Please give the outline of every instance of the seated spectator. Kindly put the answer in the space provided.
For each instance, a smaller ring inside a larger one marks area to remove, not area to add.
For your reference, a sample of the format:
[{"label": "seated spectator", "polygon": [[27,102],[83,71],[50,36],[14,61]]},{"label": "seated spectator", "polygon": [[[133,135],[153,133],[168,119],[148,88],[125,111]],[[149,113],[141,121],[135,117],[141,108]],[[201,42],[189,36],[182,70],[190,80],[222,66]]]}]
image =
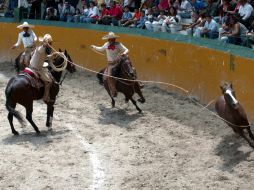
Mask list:
[{"label": "seated spectator", "polygon": [[252,14],[253,10],[253,7],[246,1],[248,0],[242,0],[238,1],[240,2],[239,13],[238,11],[240,18],[240,20],[238,20],[248,28],[250,27],[250,24],[253,18]]},{"label": "seated spectator", "polygon": [[206,15],[206,21],[204,27],[198,27],[195,32],[194,35],[194,37],[206,37],[212,39],[218,38],[219,33],[218,32],[218,25],[216,21],[212,19],[211,15]]},{"label": "seated spectator", "polygon": [[104,16],[103,20],[102,18],[102,23],[106,25],[110,25],[111,24],[115,26],[118,26],[118,21],[120,21],[122,17],[122,13],[123,14],[121,9],[118,5],[117,6],[115,1],[110,1],[110,5],[109,14]]},{"label": "seated spectator", "polygon": [[222,0],[222,4],[220,5],[218,10],[219,14],[219,16],[215,17],[214,16],[214,20],[218,23],[223,24],[224,22],[225,16],[227,15],[228,11],[233,11],[233,8],[230,3],[230,0]]},{"label": "seated spectator", "polygon": [[191,3],[187,0],[182,0],[181,5],[178,10],[179,10],[178,13],[179,16],[180,14],[181,18],[191,18],[192,7]]},{"label": "seated spectator", "polygon": [[75,23],[76,23],[80,22],[80,18],[82,15],[82,14],[79,8],[76,8],[75,12],[74,19],[73,19]]},{"label": "seated spectator", "polygon": [[145,14],[145,11],[141,11],[141,16],[139,20],[137,20],[136,25],[137,28],[145,29],[145,23],[147,20],[147,18]]},{"label": "seated spectator", "polygon": [[235,45],[239,45],[243,44],[243,43],[245,39],[242,39],[242,37],[245,37],[248,31],[247,29],[242,23],[238,22],[237,18],[234,16],[229,16],[229,19],[228,30],[221,34],[222,35],[224,40],[228,43],[235,44]]},{"label": "seated spectator", "polygon": [[152,27],[154,32],[156,32],[161,31],[162,25],[164,21],[167,17],[165,15],[163,9],[162,11],[161,9],[160,14],[157,18],[157,19],[152,22]]},{"label": "seated spectator", "polygon": [[131,25],[135,26],[137,21],[140,19],[141,15],[140,11],[138,10],[140,9],[135,9],[135,12],[132,18],[128,20],[124,25],[123,23],[123,26],[127,26]]},{"label": "seated spectator", "polygon": [[[206,21],[206,17],[205,13],[202,13],[195,18],[193,18],[194,20],[193,24],[192,24],[186,28],[187,34],[192,36],[195,32],[196,29],[200,27],[204,27],[205,21]],[[194,16],[192,17],[195,17],[196,13],[192,15]]]},{"label": "seated spectator", "polygon": [[146,29],[149,31],[153,31],[152,24],[154,20],[154,17],[153,12],[151,8],[148,8],[147,11],[147,19],[145,23]]},{"label": "seated spectator", "polygon": [[181,31],[181,18],[177,13],[176,9],[174,7],[170,7],[169,10],[169,16],[163,21],[162,28],[162,32],[168,32],[175,33],[179,31],[180,29]]},{"label": "seated spectator", "polygon": [[218,15],[218,3],[217,2],[213,2],[213,0],[207,0],[207,5],[204,11],[206,14],[209,14],[214,17]]},{"label": "seated spectator", "polygon": [[203,0],[191,0],[191,4],[194,9],[196,12],[200,12],[202,10],[206,7],[205,2],[204,4]]},{"label": "seated spectator", "polygon": [[98,24],[102,24],[102,19],[103,21],[104,16],[109,15],[109,12],[107,8],[106,9],[106,5],[107,4],[103,3],[101,5],[101,12],[99,17],[97,21],[98,21]]},{"label": "seated spectator", "polygon": [[130,11],[129,12],[129,7],[127,6],[124,7],[124,11],[121,21],[120,19],[120,24],[123,25],[128,21],[132,19],[132,15]]},{"label": "seated spectator", "polygon": [[154,18],[156,18],[160,15],[160,11],[157,6],[153,6],[152,9]]},{"label": "seated spectator", "polygon": [[64,5],[63,0],[60,0],[57,6],[58,8],[58,12],[59,18],[62,18],[63,17],[63,13]]},{"label": "seated spectator", "polygon": [[95,23],[99,17],[99,11],[98,7],[97,7],[95,2],[93,1],[91,1],[90,4],[89,13],[88,11],[88,16],[86,17],[81,17],[81,22],[88,23]]},{"label": "seated spectator", "polygon": [[61,22],[62,21],[72,22],[73,21],[73,17],[75,13],[75,11],[74,7],[69,4],[70,3],[66,1],[64,4],[63,13],[61,17],[60,18]]},{"label": "seated spectator", "polygon": [[46,15],[45,20],[53,20],[57,21],[58,19],[57,15],[57,11],[54,7],[50,7],[46,9]]}]

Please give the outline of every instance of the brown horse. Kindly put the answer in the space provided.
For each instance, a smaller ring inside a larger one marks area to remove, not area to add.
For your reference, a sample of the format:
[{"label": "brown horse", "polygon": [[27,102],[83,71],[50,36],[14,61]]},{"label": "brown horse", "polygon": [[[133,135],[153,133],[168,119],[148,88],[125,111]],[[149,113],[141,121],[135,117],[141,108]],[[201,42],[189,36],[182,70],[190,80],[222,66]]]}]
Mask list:
[{"label": "brown horse", "polygon": [[[40,132],[38,128],[32,119],[33,105],[33,100],[38,100],[42,98],[44,93],[44,88],[43,86],[39,88],[34,87],[31,81],[27,76],[20,74],[15,77],[11,78],[8,83],[5,91],[6,99],[6,107],[8,111],[8,118],[11,128],[13,134],[18,135],[19,133],[14,129],[13,120],[13,116],[17,118],[21,124],[24,122],[23,118],[19,112],[15,110],[16,104],[19,104],[25,107],[26,111],[26,118],[30,123],[33,127],[35,131],[39,134]],[[50,95],[51,101],[47,105],[47,117],[46,126],[51,128],[52,124],[53,114],[56,97],[59,91],[59,83],[61,78],[62,72],[55,73],[57,72],[50,71],[55,81],[52,86],[50,91]],[[70,72],[75,72],[75,66],[71,62],[70,57],[66,50],[65,52],[66,57],[69,58],[66,69]],[[53,62],[56,67],[61,65],[65,59],[58,55]]]},{"label": "brown horse", "polygon": [[[140,99],[138,99],[139,102],[144,103],[145,99],[140,88],[140,86],[138,82],[134,81],[129,81],[118,79],[116,79],[116,87],[117,91],[122,93],[125,95],[125,99],[126,103],[130,100],[135,106],[137,110],[141,113],[142,111],[138,106],[136,102],[133,98],[134,93],[137,93],[140,97]],[[113,70],[113,76],[125,79],[134,80],[136,79],[136,74],[128,58],[124,57],[122,57],[118,64]],[[112,103],[112,107],[115,107],[115,101],[113,97],[111,97],[108,82],[108,80],[101,74],[106,73],[104,74],[108,73],[104,71],[107,69],[103,68],[105,69],[101,70],[99,74],[97,74],[97,78],[99,79],[100,84],[104,85],[104,86],[112,100],[111,105]]]},{"label": "brown horse", "polygon": [[240,103],[237,100],[235,96],[235,92],[233,90],[232,84],[226,83],[226,82],[221,84],[221,88],[223,95],[218,98],[215,104],[215,108],[220,117],[222,117],[226,122],[233,130],[234,132],[238,134],[242,137],[248,142],[250,146],[254,148],[254,146],[250,141],[245,135],[244,133],[244,129],[247,129],[249,136],[254,141],[254,137],[251,131],[249,122],[248,121],[246,113],[244,109]]}]

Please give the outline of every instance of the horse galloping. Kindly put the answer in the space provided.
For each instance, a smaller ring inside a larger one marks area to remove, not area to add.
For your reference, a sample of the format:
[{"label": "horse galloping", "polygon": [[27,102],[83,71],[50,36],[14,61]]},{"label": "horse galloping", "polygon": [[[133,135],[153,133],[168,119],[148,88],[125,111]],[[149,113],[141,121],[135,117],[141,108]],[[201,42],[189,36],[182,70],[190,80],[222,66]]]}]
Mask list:
[{"label": "horse galloping", "polygon": [[244,109],[240,103],[238,101],[235,96],[235,92],[234,92],[232,84],[230,84],[226,82],[225,82],[220,85],[223,95],[218,98],[215,104],[216,113],[226,121],[227,125],[231,127],[235,133],[239,134],[242,137],[248,142],[250,146],[254,148],[254,146],[249,139],[245,136],[244,131],[244,129],[247,129],[250,138],[254,141],[254,136],[251,131],[249,121],[248,123],[247,115]]},{"label": "horse galloping", "polygon": [[[120,60],[118,64],[113,70],[113,76],[118,77],[120,77],[114,80],[116,80],[116,87],[117,91],[122,93],[125,95],[125,99],[126,103],[130,100],[134,105],[139,112],[141,113],[142,111],[138,106],[136,102],[133,98],[134,93],[137,93],[140,97],[138,100],[139,102],[144,103],[145,99],[143,95],[139,84],[136,80],[136,73],[131,64],[128,58],[123,56]],[[109,86],[108,82],[107,77],[103,77],[103,74],[107,75],[107,68],[103,68],[97,75],[97,79],[98,78],[100,83],[104,86],[112,100],[111,105],[112,103],[112,107],[115,107],[115,101],[113,97],[111,97]],[[120,78],[126,79],[128,80],[121,80]]]},{"label": "horse galloping", "polygon": [[[33,100],[38,100],[42,98],[44,93],[44,85],[40,86],[39,88],[34,85],[32,81],[35,80],[25,74],[20,74],[15,77],[11,78],[8,83],[5,91],[6,99],[6,107],[8,111],[8,118],[11,128],[13,134],[17,135],[19,134],[15,129],[13,123],[13,116],[17,118],[21,124],[24,121],[20,113],[14,109],[18,103],[19,104],[25,107],[26,111],[26,118],[30,123],[33,127],[35,131],[39,134],[40,132],[38,128],[32,119],[33,105]],[[47,105],[47,114],[46,127],[52,127],[52,122],[54,109],[54,105],[57,95],[59,91],[59,83],[61,78],[62,72],[55,72],[50,70],[51,75],[55,80],[52,85],[50,92],[50,96],[51,100]],[[72,63],[69,55],[65,49],[65,53],[64,53],[68,60],[66,69],[71,73],[75,72],[75,67]],[[59,55],[54,59],[53,64],[57,67],[61,66],[64,61],[64,59]]]}]

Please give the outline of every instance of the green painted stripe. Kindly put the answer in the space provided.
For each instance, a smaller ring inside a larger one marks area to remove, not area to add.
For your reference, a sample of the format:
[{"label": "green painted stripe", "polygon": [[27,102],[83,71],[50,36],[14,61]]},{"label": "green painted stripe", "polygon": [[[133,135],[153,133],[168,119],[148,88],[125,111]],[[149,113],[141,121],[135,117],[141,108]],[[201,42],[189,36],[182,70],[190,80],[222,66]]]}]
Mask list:
[{"label": "green painted stripe", "polygon": [[0,22],[10,23],[14,23],[15,22],[14,18],[10,18],[0,17]]},{"label": "green painted stripe", "polygon": [[[181,43],[190,44],[195,45],[200,47],[204,47],[224,52],[228,53],[232,55],[243,57],[251,59],[254,59],[254,52],[252,49],[241,46],[238,46],[224,43],[218,40],[207,39],[203,38],[192,38],[194,37],[178,34],[174,34],[158,32],[157,33],[135,28],[130,28],[110,26],[94,24],[76,23],[70,23],[58,21],[35,20],[25,19],[30,23],[36,25],[53,26],[57,27],[70,28],[77,28],[93,30],[108,32],[108,31],[112,31],[116,33],[120,33],[125,34],[151,38],[163,40],[173,41]],[[0,22],[11,22],[11,19],[6,19],[0,18]]]}]

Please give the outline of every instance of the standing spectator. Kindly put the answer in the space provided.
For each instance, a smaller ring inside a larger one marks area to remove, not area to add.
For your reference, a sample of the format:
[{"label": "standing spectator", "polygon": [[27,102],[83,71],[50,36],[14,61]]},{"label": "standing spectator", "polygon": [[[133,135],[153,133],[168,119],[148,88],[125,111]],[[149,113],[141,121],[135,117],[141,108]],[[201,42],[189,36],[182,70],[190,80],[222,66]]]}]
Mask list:
[{"label": "standing spectator", "polygon": [[99,17],[99,10],[94,1],[92,1],[90,2],[90,6],[89,10],[88,15],[87,17],[82,19],[81,22],[88,23],[95,23]]},{"label": "standing spectator", "polygon": [[49,9],[48,7],[46,11],[46,15],[45,19],[48,20],[56,20],[54,21],[58,20],[57,14],[57,10],[53,7],[49,7]]},{"label": "standing spectator", "polygon": [[248,0],[241,0],[239,1],[241,5],[240,6],[239,8],[240,22],[243,24],[248,28],[249,28],[251,20],[253,17],[252,18],[253,7],[246,1]]},{"label": "standing spectator", "polygon": [[204,27],[200,30],[200,34],[196,29],[196,37],[202,36],[200,37],[206,37],[212,39],[218,38],[219,33],[218,32],[218,25],[216,21],[212,19],[211,15],[206,15],[206,21]]},{"label": "standing spectator", "polygon": [[59,19],[60,18],[64,17],[63,16],[63,11],[64,7],[63,0],[60,0],[58,4],[58,8],[57,6],[58,10]]},{"label": "standing spectator", "polygon": [[29,15],[29,19],[41,19],[41,2],[43,1],[39,0],[36,0],[32,1]]},{"label": "standing spectator", "polygon": [[69,4],[70,3],[66,1],[64,4],[63,13],[61,18],[59,19],[62,21],[72,22],[73,18],[74,13],[75,15],[75,11],[74,7]]}]

